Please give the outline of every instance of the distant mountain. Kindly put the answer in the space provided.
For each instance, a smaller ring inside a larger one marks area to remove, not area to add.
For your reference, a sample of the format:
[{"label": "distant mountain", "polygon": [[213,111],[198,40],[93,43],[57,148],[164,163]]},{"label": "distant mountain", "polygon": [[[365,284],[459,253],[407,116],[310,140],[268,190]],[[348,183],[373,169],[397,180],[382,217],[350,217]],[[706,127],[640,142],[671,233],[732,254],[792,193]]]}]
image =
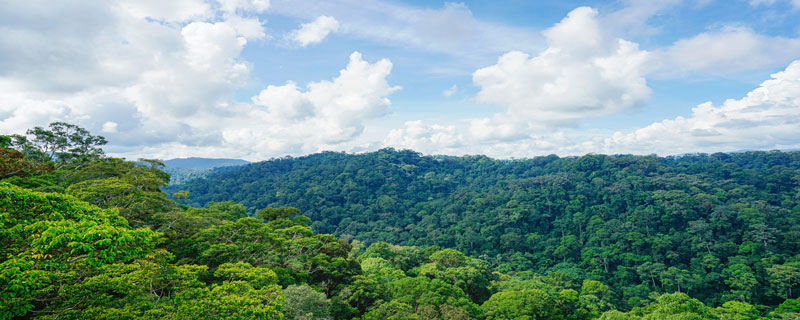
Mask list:
[{"label": "distant mountain", "polygon": [[219,167],[232,166],[238,166],[247,164],[250,162],[240,159],[210,158],[190,157],[188,158],[177,158],[164,161],[164,164],[169,168],[199,169],[211,169]]},{"label": "distant mountain", "polygon": [[[288,157],[217,170],[205,177],[165,189],[171,192],[183,189],[191,194],[186,203],[193,206],[230,200],[243,204],[250,213],[266,207],[294,206],[311,219],[314,231],[369,243],[384,241],[397,245],[432,246],[455,249],[472,257],[480,257],[502,272],[532,270],[539,274],[559,274],[567,283],[585,276],[616,288],[611,294],[631,308],[651,299],[648,292],[687,292],[704,302],[718,304],[743,287],[750,301],[775,305],[779,299],[758,285],[775,283],[775,265],[800,262],[800,152],[761,152],[698,154],[670,157],[619,155],[591,155],[563,158],[554,155],[516,160],[497,160],[482,156],[446,157],[424,156],[415,152],[387,149],[361,154],[327,152],[295,158]],[[736,281],[747,278],[748,288]]]},{"label": "distant mountain", "polygon": [[238,159],[214,158],[207,158],[192,157],[188,158],[177,158],[164,161],[166,167],[164,171],[168,173],[171,177],[169,185],[182,184],[192,179],[204,177],[213,172],[215,168],[234,167],[249,164],[249,162],[244,160]]}]

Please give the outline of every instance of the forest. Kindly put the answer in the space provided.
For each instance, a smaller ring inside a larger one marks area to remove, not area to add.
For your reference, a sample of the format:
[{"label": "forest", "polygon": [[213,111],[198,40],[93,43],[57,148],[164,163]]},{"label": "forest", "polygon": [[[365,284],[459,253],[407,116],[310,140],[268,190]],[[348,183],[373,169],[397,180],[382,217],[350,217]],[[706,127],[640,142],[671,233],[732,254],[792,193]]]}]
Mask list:
[{"label": "forest", "polygon": [[425,156],[412,151],[387,149],[361,154],[325,152],[297,158],[287,157],[216,171],[207,176],[167,188],[170,178],[159,160],[128,161],[107,156],[102,148],[106,140],[72,124],[60,122],[30,129],[26,135],[0,136],[0,319],[641,319],[800,319],[800,225],[800,152],[756,152],[697,154],[667,157],[619,155],[551,156],[502,161],[482,156]]}]

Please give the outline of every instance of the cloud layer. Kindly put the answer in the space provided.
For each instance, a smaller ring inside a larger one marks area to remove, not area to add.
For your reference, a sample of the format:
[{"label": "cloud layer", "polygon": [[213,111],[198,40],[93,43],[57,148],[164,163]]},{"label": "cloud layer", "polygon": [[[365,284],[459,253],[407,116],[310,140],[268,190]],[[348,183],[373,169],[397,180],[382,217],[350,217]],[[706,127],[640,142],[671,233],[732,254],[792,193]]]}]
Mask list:
[{"label": "cloud layer", "polygon": [[649,151],[656,153],[679,153],[696,152],[733,151],[747,149],[780,149],[800,147],[800,143],[797,139],[800,135],[800,61],[794,61],[783,71],[772,75],[772,79],[766,81],[741,99],[728,99],[720,107],[707,102],[694,107],[690,116],[664,120],[629,133],[617,132],[611,137],[604,140],[602,149],[613,153],[645,153]]},{"label": "cloud layer", "polygon": [[[654,81],[692,77],[736,77],[745,72],[783,67],[800,57],[800,38],[787,32],[780,36],[758,33],[760,29],[736,23],[713,25],[698,33],[664,41],[660,47],[641,40],[642,46],[631,40],[663,32],[650,18],[687,4],[710,5],[708,0],[621,1],[622,9],[602,14],[588,6],[574,9],[559,22],[541,31],[479,19],[465,4],[449,3],[440,8],[418,8],[377,0],[355,1],[257,0],[145,0],[80,4],[6,2],[0,7],[0,134],[16,133],[54,121],[69,121],[106,136],[111,143],[106,150],[118,155],[168,158],[179,156],[241,157],[253,160],[325,150],[371,150],[383,146],[409,148],[428,153],[483,153],[498,157],[523,157],[541,154],[626,153],[672,153],[796,147],[800,69],[795,62],[743,98],[714,105],[705,102],[675,119],[657,120],[641,129],[617,132],[622,125],[585,129],[586,119],[633,112],[648,104]],[[262,85],[252,61],[279,67],[286,53],[310,66],[329,47],[336,49],[324,58],[341,62],[339,75],[290,75]],[[445,118],[435,107],[452,108],[462,101],[458,116],[448,121],[415,120],[429,116]],[[288,28],[268,30],[265,19],[279,14]],[[419,107],[421,90],[440,100],[422,102],[429,111],[400,114]],[[791,7],[791,1],[752,1],[755,7],[778,6]],[[364,55],[339,45],[363,44]],[[400,72],[391,77],[393,63],[380,56],[391,56]],[[323,41],[340,41],[330,46],[313,46]],[[398,104],[393,111],[390,97]],[[285,39],[297,45],[285,46]]]},{"label": "cloud layer", "polygon": [[231,128],[223,131],[227,146],[258,150],[264,155],[282,152],[303,153],[320,151],[325,147],[349,141],[360,135],[364,128],[364,121],[385,115],[389,110],[391,104],[387,96],[401,88],[387,84],[386,77],[391,73],[392,63],[385,59],[371,64],[363,60],[360,53],[354,51],[346,68],[340,71],[339,76],[329,81],[311,82],[304,91],[293,82],[289,82],[281,86],[269,86],[253,98],[253,103],[264,108],[253,108],[246,112],[248,118],[258,121],[237,119],[239,128]]},{"label": "cloud layer", "polygon": [[309,45],[318,43],[325,39],[330,33],[337,31],[339,27],[339,23],[335,18],[328,16],[321,16],[309,23],[302,24],[300,28],[291,32],[289,38],[304,47]]},{"label": "cloud layer", "polygon": [[733,74],[738,72],[762,68],[769,68],[783,66],[800,56],[800,38],[770,37],[759,34],[748,28],[730,26],[714,31],[704,32],[688,38],[679,40],[669,47],[659,50],[660,62],[663,67],[660,73],[673,76],[688,73],[719,74]]},{"label": "cloud layer", "polygon": [[572,11],[559,23],[544,32],[549,47],[534,57],[518,51],[509,52],[500,57],[497,64],[474,71],[473,81],[480,89],[477,95],[477,101],[507,106],[507,111],[492,118],[473,121],[473,133],[486,139],[516,138],[520,133],[517,129],[525,131],[535,128],[574,125],[576,120],[629,110],[644,104],[651,92],[644,77],[648,63],[648,52],[640,50],[636,44],[622,39],[614,38],[604,33],[597,20],[598,11],[587,7],[581,7]]},{"label": "cloud layer", "polygon": [[[352,54],[346,68],[333,80],[313,82],[303,89],[291,81],[282,86],[269,86],[248,103],[236,102],[233,95],[236,89],[249,84],[252,65],[240,56],[247,43],[266,40],[264,23],[256,16],[269,8],[269,2],[262,0],[224,0],[217,2],[183,0],[178,1],[145,1],[110,3],[105,6],[44,6],[14,2],[1,14],[4,34],[0,39],[1,60],[0,77],[0,127],[4,133],[19,133],[28,128],[58,120],[73,122],[107,136],[112,143],[107,148],[113,153],[170,157],[182,155],[220,155],[258,159],[288,153],[311,152],[353,139],[362,133],[365,120],[385,115],[391,106],[387,96],[400,88],[387,84],[386,79],[393,65],[386,59],[373,63],[365,62],[358,52]],[[324,16],[302,26],[294,36],[304,45],[318,42],[339,25],[334,18]],[[65,12],[78,11],[87,18],[77,22]],[[34,20],[48,20],[48,24],[30,23]]]},{"label": "cloud layer", "polygon": [[625,154],[658,154],[662,155],[701,152],[726,152],[757,149],[763,150],[800,148],[800,142],[797,138],[800,134],[800,60],[791,63],[785,70],[775,74],[741,99],[727,99],[720,107],[707,102],[693,108],[690,115],[656,122],[636,130],[612,132],[600,130],[579,133],[561,130],[530,132],[515,139],[486,142],[474,133],[476,125],[447,126],[426,124],[421,121],[407,122],[404,128],[393,130],[384,141],[385,145],[424,151],[429,153],[468,154],[478,153],[503,158],[550,154],[569,155],[582,155],[588,153]]}]

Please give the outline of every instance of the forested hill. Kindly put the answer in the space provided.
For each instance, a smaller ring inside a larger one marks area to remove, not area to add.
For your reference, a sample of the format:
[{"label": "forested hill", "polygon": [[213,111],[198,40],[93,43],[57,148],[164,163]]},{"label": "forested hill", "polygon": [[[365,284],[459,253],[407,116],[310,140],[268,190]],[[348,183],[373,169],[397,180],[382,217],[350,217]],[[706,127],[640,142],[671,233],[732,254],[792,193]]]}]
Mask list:
[{"label": "forested hill", "polygon": [[210,169],[218,167],[231,166],[238,166],[248,164],[248,161],[237,159],[215,158],[206,158],[191,157],[187,158],[178,158],[166,160],[164,161],[164,165],[168,168],[195,169]]},{"label": "forested hill", "polygon": [[219,168],[232,167],[244,165],[250,163],[246,161],[238,159],[212,158],[205,158],[192,157],[188,158],[177,158],[163,161],[165,167],[162,169],[169,174],[171,178],[168,185],[182,184],[189,180],[204,177],[208,175],[215,169]]},{"label": "forested hill", "polygon": [[[0,136],[0,319],[210,319],[499,320],[522,319],[551,320],[741,320],[800,319],[800,260],[799,251],[797,154],[774,152],[668,158],[591,156],[563,159],[554,156],[518,161],[500,161],[482,157],[423,157],[413,152],[387,150],[361,155],[326,153],[295,159],[281,159],[247,166],[240,171],[219,172],[194,186],[195,201],[207,196],[199,190],[222,190],[260,207],[253,216],[246,206],[232,201],[207,203],[206,208],[193,208],[168,199],[162,189],[170,179],[159,160],[126,161],[104,155],[105,139],[75,125],[56,121],[47,128],[35,127],[22,135]],[[402,246],[377,240],[368,246],[352,237],[370,241],[381,239],[422,246]],[[334,231],[339,235],[314,232],[311,226]],[[176,192],[173,197],[185,202],[187,192]],[[304,213],[324,219],[315,224]]]},{"label": "forested hill", "polygon": [[315,231],[368,242],[385,241],[396,244],[453,248],[491,262],[499,271],[532,270],[543,274],[559,270],[576,278],[594,278],[617,287],[622,298],[633,306],[653,292],[686,292],[711,304],[733,299],[774,304],[779,292],[797,284],[770,283],[770,270],[796,262],[800,237],[800,152],[758,152],[701,154],[676,157],[587,155],[582,157],[560,158],[554,155],[523,160],[495,160],[484,156],[444,157],[422,156],[416,152],[386,149],[371,153],[351,154],[327,152],[298,158],[282,158],[248,165],[232,171],[222,172],[173,188],[190,192],[189,203],[198,207],[208,202],[232,200],[244,204],[250,212],[263,207],[295,206],[312,219]]}]

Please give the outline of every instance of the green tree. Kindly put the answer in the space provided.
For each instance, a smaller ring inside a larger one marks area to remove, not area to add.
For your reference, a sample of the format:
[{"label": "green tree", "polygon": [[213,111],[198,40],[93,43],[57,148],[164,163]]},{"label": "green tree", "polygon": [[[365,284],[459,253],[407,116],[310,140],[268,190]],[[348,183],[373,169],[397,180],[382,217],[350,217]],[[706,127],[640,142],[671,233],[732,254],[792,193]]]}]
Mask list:
[{"label": "green tree", "polygon": [[536,289],[499,292],[491,296],[482,306],[482,308],[487,320],[501,320],[524,319],[536,320],[556,319],[560,313],[553,298],[543,291]]},{"label": "green tree", "polygon": [[731,289],[730,294],[738,300],[741,301],[751,301],[754,291],[758,285],[758,282],[751,268],[744,264],[734,264],[723,270],[723,274],[726,278],[725,282]]},{"label": "green tree", "polygon": [[287,319],[317,320],[315,319],[328,319],[330,312],[330,301],[325,294],[314,289],[307,285],[291,285],[282,290],[286,298],[285,303],[286,313]]},{"label": "green tree", "polygon": [[791,320],[800,319],[800,299],[788,299],[783,302],[770,313],[770,316],[777,319],[789,319]]},{"label": "green tree", "polygon": [[390,302],[382,304],[364,315],[363,320],[420,320],[420,317],[415,314],[413,308],[409,305],[405,303],[397,301],[390,301]]},{"label": "green tree", "polygon": [[663,294],[656,299],[656,303],[644,307],[636,308],[626,314],[618,311],[607,311],[599,318],[603,320],[632,320],[636,319],[647,320],[716,320],[720,318],[713,313],[712,309],[708,307],[698,300],[694,299],[683,293],[676,293],[672,294]]},{"label": "green tree", "polygon": [[761,312],[754,306],[746,303],[735,301],[728,301],[721,306],[716,308],[714,311],[719,317],[720,319],[731,320],[756,320],[761,319]]},{"label": "green tree", "polygon": [[104,151],[99,147],[108,143],[104,137],[91,135],[89,131],[76,125],[63,122],[54,122],[49,124],[48,129],[40,127],[35,127],[26,132],[27,136],[12,135],[11,146],[25,154],[26,159],[38,162],[45,162],[54,161],[58,169],[70,163],[80,166],[103,156]]},{"label": "green tree", "polygon": [[288,218],[299,214],[300,210],[296,208],[291,207],[287,207],[273,208],[268,207],[260,210],[257,213],[258,216],[265,220],[272,221],[281,218]]},{"label": "green tree", "polygon": [[772,267],[766,268],[768,274],[770,283],[775,287],[777,294],[785,300],[793,297],[792,289],[795,287],[800,286],[800,262],[792,262],[790,263],[773,265]]},{"label": "green tree", "polygon": [[0,262],[0,317],[7,318],[21,316],[56,305],[63,287],[80,283],[86,275],[106,264],[128,261],[148,254],[158,242],[157,234],[148,229],[130,230],[126,220],[119,216],[115,209],[104,210],[69,196],[37,193],[0,183]]},{"label": "green tree", "polygon": [[[472,317],[476,318],[480,317],[481,313],[480,308],[472,302],[464,292],[459,288],[438,279],[430,279],[426,277],[419,276],[399,279],[390,283],[390,289],[392,300],[404,303],[412,307],[415,312],[425,309],[429,312],[440,310],[442,305],[447,305],[461,309]],[[431,309],[425,308],[426,306],[432,307]]]}]

